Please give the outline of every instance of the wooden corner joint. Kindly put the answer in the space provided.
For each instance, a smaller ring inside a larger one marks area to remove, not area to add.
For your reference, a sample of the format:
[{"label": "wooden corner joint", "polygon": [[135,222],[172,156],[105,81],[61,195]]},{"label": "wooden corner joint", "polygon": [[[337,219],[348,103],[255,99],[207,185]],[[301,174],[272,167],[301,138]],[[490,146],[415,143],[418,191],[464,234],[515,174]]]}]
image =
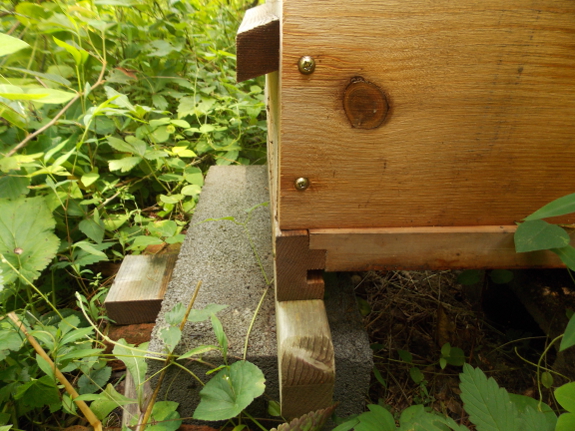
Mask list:
[{"label": "wooden corner joint", "polygon": [[305,230],[291,230],[287,231],[277,231],[275,238],[275,263],[276,297],[277,301],[323,299],[325,285],[323,278],[323,272],[326,266],[326,250],[311,250],[309,246],[309,232]]},{"label": "wooden corner joint", "polygon": [[241,82],[262,75],[279,70],[279,61],[280,27],[279,18],[274,14],[270,5],[266,3],[247,10],[236,36],[237,68],[237,82]]}]

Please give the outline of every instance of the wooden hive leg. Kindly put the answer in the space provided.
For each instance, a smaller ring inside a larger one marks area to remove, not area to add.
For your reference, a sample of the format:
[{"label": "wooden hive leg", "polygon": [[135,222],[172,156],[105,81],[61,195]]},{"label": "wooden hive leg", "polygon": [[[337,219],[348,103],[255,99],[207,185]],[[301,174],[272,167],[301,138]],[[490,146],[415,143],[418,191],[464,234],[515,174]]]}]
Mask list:
[{"label": "wooden hive leg", "polygon": [[323,299],[324,289],[323,271],[325,267],[325,250],[309,250],[309,234],[307,230],[298,230],[282,231],[278,230],[275,235],[275,265],[276,299],[280,301],[318,299]]},{"label": "wooden hive leg", "polygon": [[335,368],[334,351],[328,322],[323,300],[308,300],[304,301],[292,301],[276,302],[280,393],[280,401],[283,416],[287,418],[298,417],[308,412],[328,407],[332,404],[335,375]]}]

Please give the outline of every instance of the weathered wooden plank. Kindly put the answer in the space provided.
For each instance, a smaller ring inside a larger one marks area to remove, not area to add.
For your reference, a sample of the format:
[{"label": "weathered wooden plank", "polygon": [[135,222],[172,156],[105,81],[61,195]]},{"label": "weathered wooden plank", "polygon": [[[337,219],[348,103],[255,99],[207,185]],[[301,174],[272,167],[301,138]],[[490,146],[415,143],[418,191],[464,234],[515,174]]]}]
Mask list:
[{"label": "weathered wooden plank", "polygon": [[[427,1],[421,0],[326,0],[319,3],[306,0],[283,1],[281,61],[279,98],[282,107],[279,159],[279,224],[282,229],[511,225],[553,199],[571,193],[575,175],[575,85],[575,3],[565,0],[509,0],[503,3],[498,0]],[[382,125],[373,129],[355,128],[346,115],[343,98],[351,81],[358,76],[380,88],[390,106]],[[316,60],[315,72],[306,76],[298,71],[298,59],[307,54]],[[294,180],[306,176],[312,184],[303,193],[294,188]]]},{"label": "weathered wooden plank", "polygon": [[160,309],[164,294],[177,258],[177,254],[163,254],[159,255],[152,255],[126,256],[104,303],[109,317],[118,324],[126,324],[154,322]]},{"label": "weathered wooden plank", "polygon": [[472,226],[467,227],[380,228],[366,229],[318,229],[310,230],[310,248],[326,250],[326,271],[360,271],[376,269],[440,270],[447,269],[480,269],[540,267],[544,268],[563,267],[562,262],[554,253],[547,251],[524,253],[516,253],[513,238],[516,226]]},{"label": "weathered wooden plank", "polygon": [[275,248],[275,276],[276,300],[281,301],[323,299],[324,291],[323,269],[325,268],[325,252],[321,250],[309,250],[309,236],[306,230],[299,231],[276,231],[274,236]]},{"label": "weathered wooden plank", "polygon": [[283,416],[289,418],[297,417],[314,410],[328,407],[332,404],[335,373],[335,363],[333,345],[331,339],[331,335],[323,300],[309,300],[305,301],[292,301],[276,302],[276,313],[278,344],[278,355],[280,379],[280,399]]},{"label": "weathered wooden plank", "polygon": [[237,67],[237,81],[239,82],[279,70],[280,23],[278,16],[274,14],[272,5],[268,4],[263,4],[247,10],[236,36]]}]

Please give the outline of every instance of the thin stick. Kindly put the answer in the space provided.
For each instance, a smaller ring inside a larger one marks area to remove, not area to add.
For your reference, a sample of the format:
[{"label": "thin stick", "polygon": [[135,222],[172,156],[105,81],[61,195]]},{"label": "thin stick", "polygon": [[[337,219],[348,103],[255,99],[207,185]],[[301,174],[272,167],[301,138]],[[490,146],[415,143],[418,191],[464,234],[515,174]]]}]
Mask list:
[{"label": "thin stick", "polygon": [[95,431],[102,431],[102,423],[91,410],[84,401],[75,399],[80,396],[75,389],[57,367],[56,367],[51,359],[44,350],[38,343],[33,336],[29,334],[24,326],[15,313],[12,312],[7,315],[15,324],[20,331],[24,334],[29,342],[38,354],[45,360],[46,360],[53,370],[57,379],[65,388],[72,399],[80,409],[88,421]]}]

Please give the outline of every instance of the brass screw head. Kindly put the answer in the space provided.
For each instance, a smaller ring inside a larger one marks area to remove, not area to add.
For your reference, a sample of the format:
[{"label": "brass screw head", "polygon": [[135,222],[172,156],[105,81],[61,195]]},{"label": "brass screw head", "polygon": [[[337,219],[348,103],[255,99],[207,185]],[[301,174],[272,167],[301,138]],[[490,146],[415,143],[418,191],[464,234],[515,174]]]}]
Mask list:
[{"label": "brass screw head", "polygon": [[299,177],[301,178],[296,179],[294,184],[296,189],[300,191],[304,191],[305,190],[309,187],[310,183],[308,178],[303,177]]},{"label": "brass screw head", "polygon": [[307,75],[313,73],[315,69],[316,64],[314,59],[310,56],[304,56],[300,58],[298,62],[298,66],[300,73]]}]

